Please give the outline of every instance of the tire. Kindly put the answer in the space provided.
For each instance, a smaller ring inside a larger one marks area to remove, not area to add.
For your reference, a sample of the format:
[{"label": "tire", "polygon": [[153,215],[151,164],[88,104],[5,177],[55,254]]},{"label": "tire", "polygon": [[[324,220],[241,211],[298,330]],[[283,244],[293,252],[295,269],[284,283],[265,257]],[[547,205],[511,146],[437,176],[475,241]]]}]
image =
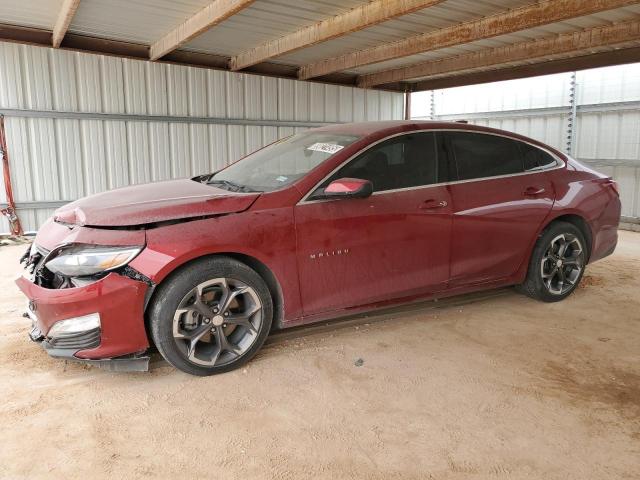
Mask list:
[{"label": "tire", "polygon": [[269,290],[261,276],[245,264],[229,257],[213,256],[196,261],[179,270],[157,289],[149,309],[149,327],[152,338],[157,348],[166,361],[179,370],[194,375],[205,376],[226,372],[240,367],[250,360],[262,346],[270,330],[273,317],[273,303]]},{"label": "tire", "polygon": [[525,282],[517,287],[518,291],[532,298],[546,302],[556,302],[562,300],[571,294],[577,287],[584,273],[588,249],[583,233],[574,224],[558,221],[549,225],[543,232],[536,243],[532,253]]}]

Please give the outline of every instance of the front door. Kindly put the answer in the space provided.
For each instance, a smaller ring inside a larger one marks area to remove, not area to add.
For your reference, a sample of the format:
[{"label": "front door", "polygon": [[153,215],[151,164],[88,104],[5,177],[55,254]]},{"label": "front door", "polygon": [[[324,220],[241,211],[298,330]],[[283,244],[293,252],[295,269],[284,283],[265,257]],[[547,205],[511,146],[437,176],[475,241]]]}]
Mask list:
[{"label": "front door", "polygon": [[451,268],[451,287],[500,280],[513,275],[527,258],[532,241],[551,208],[554,200],[554,189],[544,170],[556,165],[556,160],[548,153],[532,145],[505,137],[482,133],[462,132],[445,132],[446,145],[455,159],[459,180],[451,185],[453,217]]},{"label": "front door", "polygon": [[339,178],[361,178],[373,181],[374,194],[364,199],[314,200],[313,195],[294,207],[298,245],[297,250],[303,308],[305,316],[438,291],[445,289],[449,276],[451,217],[451,201],[448,186],[439,184],[448,180],[449,166],[446,156],[441,153],[434,134],[421,132],[397,136],[373,146],[352,160],[323,182],[314,193],[319,194],[332,181]]}]

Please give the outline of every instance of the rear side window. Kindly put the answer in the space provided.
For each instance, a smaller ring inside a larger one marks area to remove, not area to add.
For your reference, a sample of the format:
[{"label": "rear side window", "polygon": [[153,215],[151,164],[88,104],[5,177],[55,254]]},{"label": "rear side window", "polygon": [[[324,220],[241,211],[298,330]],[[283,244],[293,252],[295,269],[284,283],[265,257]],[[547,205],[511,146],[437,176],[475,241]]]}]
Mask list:
[{"label": "rear side window", "polygon": [[524,143],[520,143],[521,152],[522,152],[525,171],[529,171],[550,168],[557,165],[556,159],[551,154],[532,145]]},{"label": "rear side window", "polygon": [[320,188],[325,188],[331,181],[341,178],[357,178],[371,180],[375,192],[427,185],[445,182],[450,180],[449,167],[446,154],[441,153],[440,138],[430,131],[403,135],[392,138],[370,148],[343,167],[322,184]]},{"label": "rear side window", "polygon": [[473,179],[520,173],[524,172],[523,157],[519,148],[520,142],[507,138],[489,134],[466,132],[447,132],[446,135],[449,139],[457,166],[459,180]]},{"label": "rear side window", "polygon": [[520,143],[520,150],[522,153],[522,160],[524,163],[524,171],[528,172],[532,170],[540,170],[547,168],[555,167],[558,164],[554,156],[528,143]]}]

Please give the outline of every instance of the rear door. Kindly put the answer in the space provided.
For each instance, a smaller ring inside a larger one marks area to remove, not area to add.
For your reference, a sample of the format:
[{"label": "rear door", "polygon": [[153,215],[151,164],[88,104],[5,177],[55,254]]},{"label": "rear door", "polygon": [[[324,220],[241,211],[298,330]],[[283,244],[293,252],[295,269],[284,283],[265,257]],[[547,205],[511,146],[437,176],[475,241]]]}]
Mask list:
[{"label": "rear door", "polygon": [[315,192],[321,192],[331,181],[341,178],[360,178],[372,181],[375,192],[369,197],[362,199],[316,200],[311,197],[295,207],[300,285],[304,314],[309,315],[443,290],[448,280],[451,224],[450,196],[447,186],[442,184],[449,179],[449,161],[440,150],[435,134],[420,132],[398,136],[375,145],[352,160],[324,181]]},{"label": "rear door", "polygon": [[451,287],[499,280],[513,275],[526,258],[532,240],[551,208],[554,200],[553,186],[543,169],[556,165],[556,159],[546,152],[532,145],[502,136],[476,132],[451,131],[442,133],[446,139],[445,144],[457,167],[458,181],[450,185],[453,204],[453,216],[451,258]]}]

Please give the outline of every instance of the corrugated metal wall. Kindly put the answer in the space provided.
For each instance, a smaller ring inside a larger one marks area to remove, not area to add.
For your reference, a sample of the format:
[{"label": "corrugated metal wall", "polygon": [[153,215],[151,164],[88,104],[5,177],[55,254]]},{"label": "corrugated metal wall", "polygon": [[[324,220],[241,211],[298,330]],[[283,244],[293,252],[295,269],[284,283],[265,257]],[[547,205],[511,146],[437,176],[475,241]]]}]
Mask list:
[{"label": "corrugated metal wall", "polygon": [[[249,75],[8,43],[0,43],[0,112],[5,114],[13,187],[19,215],[26,230],[34,230],[51,214],[57,205],[90,194],[126,185],[211,172],[274,140],[317,124],[371,120],[400,119],[403,115],[403,94]],[[7,219],[1,218],[0,232],[8,231]],[[0,203],[5,202],[4,186],[0,192]]]},{"label": "corrugated metal wall", "polygon": [[[623,216],[638,220],[640,216],[640,63],[576,72],[576,124],[573,151],[573,156],[603,173],[611,175],[619,182],[623,207]],[[538,139],[563,151],[568,151],[569,123],[571,116],[571,95],[572,73],[547,76],[412,94],[414,118],[455,119],[467,119],[471,123],[512,131]]]}]

